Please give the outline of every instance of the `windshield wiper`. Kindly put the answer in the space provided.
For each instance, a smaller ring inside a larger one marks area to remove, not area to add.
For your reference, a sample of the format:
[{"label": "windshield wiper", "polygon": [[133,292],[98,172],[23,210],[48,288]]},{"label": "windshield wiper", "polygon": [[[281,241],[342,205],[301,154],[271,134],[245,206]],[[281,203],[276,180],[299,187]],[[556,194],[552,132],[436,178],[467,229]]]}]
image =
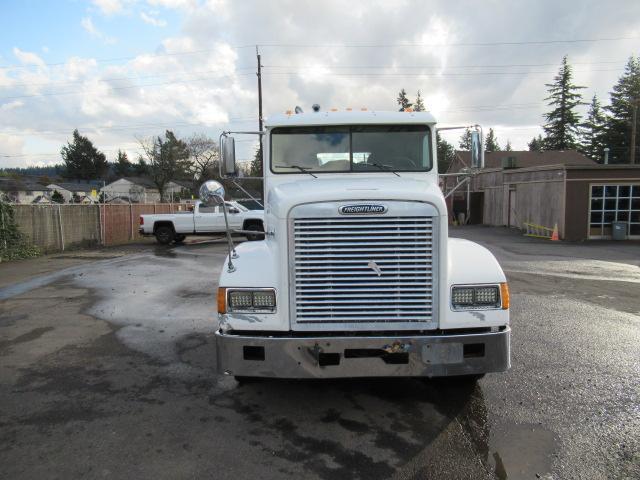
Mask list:
[{"label": "windshield wiper", "polygon": [[366,165],[370,165],[376,167],[381,170],[386,171],[388,171],[399,177],[401,176],[390,166],[376,163],[366,163]]},{"label": "windshield wiper", "polygon": [[302,173],[306,173],[312,176],[312,177],[317,178],[317,176],[310,172],[311,168],[309,167],[304,167],[297,165],[273,165],[277,168],[291,168],[296,169],[302,172]]}]

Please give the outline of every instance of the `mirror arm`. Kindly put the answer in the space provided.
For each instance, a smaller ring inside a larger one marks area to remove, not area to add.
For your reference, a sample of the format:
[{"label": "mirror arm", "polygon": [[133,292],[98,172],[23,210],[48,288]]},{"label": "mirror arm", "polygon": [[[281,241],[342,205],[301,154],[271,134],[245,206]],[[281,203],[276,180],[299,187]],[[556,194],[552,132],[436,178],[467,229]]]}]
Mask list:
[{"label": "mirror arm", "polygon": [[231,236],[228,220],[225,202],[223,197],[217,197],[220,199],[225,221],[229,260],[228,265],[228,272],[230,273],[235,271],[235,268],[232,262],[232,259],[238,258]]}]

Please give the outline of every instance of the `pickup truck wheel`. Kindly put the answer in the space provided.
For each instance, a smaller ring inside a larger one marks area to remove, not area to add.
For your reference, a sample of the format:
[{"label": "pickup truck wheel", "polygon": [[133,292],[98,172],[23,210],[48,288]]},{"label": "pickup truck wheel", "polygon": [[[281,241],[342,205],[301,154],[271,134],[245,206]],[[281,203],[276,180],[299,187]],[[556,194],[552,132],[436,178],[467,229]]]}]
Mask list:
[{"label": "pickup truck wheel", "polygon": [[186,235],[178,234],[174,236],[174,241],[176,244],[184,242],[185,238],[186,240]]},{"label": "pickup truck wheel", "polygon": [[[259,232],[264,232],[263,225],[259,222],[253,221],[251,222],[247,222],[242,230],[254,231]],[[264,233],[258,233],[254,234],[246,234],[247,241],[256,241],[264,239]]]},{"label": "pickup truck wheel", "polygon": [[174,232],[172,228],[168,226],[163,225],[158,227],[155,232],[156,238],[159,244],[167,245],[174,240]]}]

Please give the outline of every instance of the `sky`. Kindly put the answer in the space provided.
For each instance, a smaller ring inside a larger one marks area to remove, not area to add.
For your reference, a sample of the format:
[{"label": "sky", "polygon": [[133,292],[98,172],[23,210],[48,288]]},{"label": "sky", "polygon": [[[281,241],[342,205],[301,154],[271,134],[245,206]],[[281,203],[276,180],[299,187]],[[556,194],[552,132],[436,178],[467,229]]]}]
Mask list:
[{"label": "sky", "polygon": [[[419,89],[427,107],[442,126],[477,124],[494,129],[502,147],[508,138],[515,150],[527,149],[527,142],[542,130],[547,83],[552,81],[565,54],[573,67],[575,83],[587,87],[582,92],[586,102],[595,94],[605,103],[629,56],[640,55],[640,2],[636,0],[602,2],[585,0],[483,1],[274,0],[270,1],[219,0],[3,0],[0,21],[0,168],[60,163],[60,148],[77,128],[113,161],[119,148],[126,151],[133,162],[141,152],[140,142],[169,128],[183,138],[200,132],[217,139],[222,130],[257,130],[256,45],[262,57],[264,116],[300,106],[307,111],[316,102],[323,108],[397,110],[397,92],[403,87],[412,100]],[[249,159],[256,144],[249,138],[238,139],[239,157]],[[458,131],[445,134],[457,147]]]}]

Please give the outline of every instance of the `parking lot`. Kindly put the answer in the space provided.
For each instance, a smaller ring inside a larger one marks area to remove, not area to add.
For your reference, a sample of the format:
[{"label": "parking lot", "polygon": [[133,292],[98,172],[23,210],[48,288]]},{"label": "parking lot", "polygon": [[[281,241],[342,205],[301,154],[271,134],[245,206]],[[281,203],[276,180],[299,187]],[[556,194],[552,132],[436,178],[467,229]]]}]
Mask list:
[{"label": "parking lot", "polygon": [[53,478],[306,478],[310,479],[455,478],[640,478],[640,247],[637,242],[568,244],[526,238],[511,230],[480,227],[452,229],[451,234],[475,240],[490,248],[504,267],[512,292],[512,369],[506,373],[488,375],[475,386],[447,380],[383,379],[324,381],[260,381],[239,385],[233,378],[216,376],[214,347],[216,280],[224,259],[226,246],[220,239],[164,249],[150,244],[93,251],[80,251],[0,266],[0,479]]}]

